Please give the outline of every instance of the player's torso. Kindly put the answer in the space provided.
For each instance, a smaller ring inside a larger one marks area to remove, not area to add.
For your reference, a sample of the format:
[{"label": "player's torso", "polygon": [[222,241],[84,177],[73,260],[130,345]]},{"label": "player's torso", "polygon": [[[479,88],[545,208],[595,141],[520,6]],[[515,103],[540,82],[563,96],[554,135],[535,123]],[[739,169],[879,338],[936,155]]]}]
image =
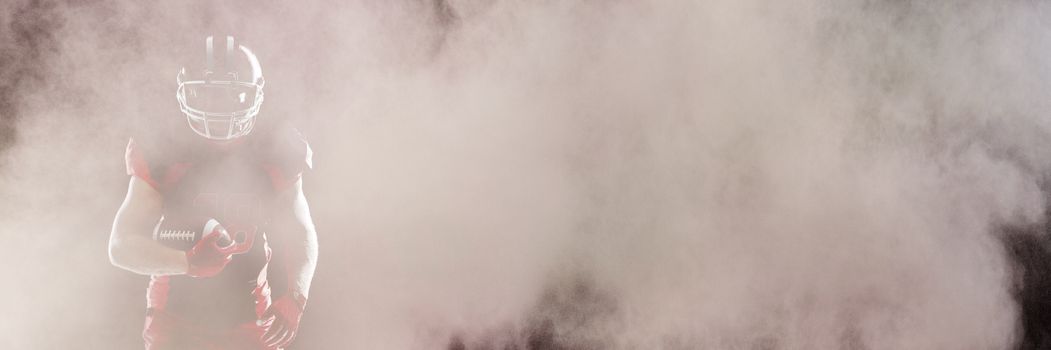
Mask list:
[{"label": "player's torso", "polygon": [[181,218],[213,218],[219,221],[236,240],[243,241],[250,235],[254,235],[253,245],[247,253],[237,255],[218,276],[207,278],[194,278],[186,276],[169,277],[169,290],[165,309],[170,313],[195,321],[227,325],[247,321],[255,316],[259,294],[265,280],[264,270],[269,259],[265,233],[268,222],[268,208],[275,195],[271,180],[260,156],[247,144],[235,148],[192,155],[167,166],[165,177],[171,180],[162,191],[164,202],[163,214],[166,221]]},{"label": "player's torso", "polygon": [[170,171],[183,173],[163,190],[165,216],[200,217],[207,217],[216,219],[228,229],[264,228],[267,223],[267,207],[275,195],[271,181],[262,162],[248,150],[239,150],[198,157],[169,166]]}]

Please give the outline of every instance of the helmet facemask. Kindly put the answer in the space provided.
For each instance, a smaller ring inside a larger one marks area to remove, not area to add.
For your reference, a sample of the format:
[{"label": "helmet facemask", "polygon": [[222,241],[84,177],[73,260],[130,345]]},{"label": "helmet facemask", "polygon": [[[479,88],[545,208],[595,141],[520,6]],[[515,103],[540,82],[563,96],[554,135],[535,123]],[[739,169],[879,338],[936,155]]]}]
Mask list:
[{"label": "helmet facemask", "polygon": [[[232,140],[249,134],[253,127],[263,99],[264,82],[258,62],[253,53],[243,46],[239,46],[239,52],[232,53],[247,59],[246,71],[240,74],[235,69],[223,67],[216,68],[211,57],[212,51],[212,36],[207,39],[209,59],[207,68],[195,76],[188,73],[186,68],[181,69],[177,77],[178,88],[176,96],[182,112],[186,115],[188,123],[192,130],[201,136],[211,140]],[[229,66],[233,43],[232,37],[227,37],[227,59],[223,60],[224,66]]]}]

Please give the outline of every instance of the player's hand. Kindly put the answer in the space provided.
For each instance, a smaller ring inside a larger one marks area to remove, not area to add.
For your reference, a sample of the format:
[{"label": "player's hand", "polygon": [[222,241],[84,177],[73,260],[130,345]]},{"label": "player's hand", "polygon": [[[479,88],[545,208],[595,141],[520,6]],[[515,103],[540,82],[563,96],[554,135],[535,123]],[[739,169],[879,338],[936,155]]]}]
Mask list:
[{"label": "player's hand", "polygon": [[303,302],[298,301],[290,295],[286,295],[275,300],[267,310],[263,318],[266,322],[270,324],[267,330],[262,337],[264,344],[269,347],[282,348],[287,346],[292,342],[296,335],[303,312],[305,306]]},{"label": "player's hand", "polygon": [[[251,248],[254,235],[249,235],[244,242],[233,242],[226,230],[212,218],[205,226],[205,232],[209,232],[190,249],[186,253],[188,266],[187,275],[194,277],[211,277],[220,273],[231,260],[233,255],[246,252]],[[224,241],[228,244],[224,246],[219,243]]]}]

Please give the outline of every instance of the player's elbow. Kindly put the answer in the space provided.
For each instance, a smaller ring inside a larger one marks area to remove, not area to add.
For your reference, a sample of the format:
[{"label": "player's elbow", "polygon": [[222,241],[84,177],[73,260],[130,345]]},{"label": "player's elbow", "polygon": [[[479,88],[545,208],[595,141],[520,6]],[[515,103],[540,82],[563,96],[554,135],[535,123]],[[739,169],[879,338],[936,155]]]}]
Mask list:
[{"label": "player's elbow", "polygon": [[122,259],[123,257],[119,245],[112,240],[108,246],[108,252],[109,260],[111,264],[117,267],[122,267]]},{"label": "player's elbow", "polygon": [[129,250],[126,243],[119,239],[111,239],[108,246],[108,252],[110,263],[116,267],[125,268],[128,266],[129,254]]}]

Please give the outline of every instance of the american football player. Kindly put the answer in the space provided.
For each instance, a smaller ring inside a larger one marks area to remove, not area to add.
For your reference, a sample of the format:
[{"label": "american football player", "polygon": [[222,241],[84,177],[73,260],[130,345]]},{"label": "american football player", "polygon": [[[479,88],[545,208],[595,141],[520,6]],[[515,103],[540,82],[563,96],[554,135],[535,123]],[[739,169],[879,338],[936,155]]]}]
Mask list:
[{"label": "american football player", "polygon": [[135,273],[150,276],[146,299],[147,315],[143,333],[146,349],[283,349],[294,340],[306,305],[317,258],[317,236],[302,188],[302,173],[311,168],[312,150],[295,129],[278,127],[270,120],[256,121],[263,101],[264,77],[258,60],[251,50],[230,36],[208,36],[197,55],[178,72],[176,96],[184,123],[163,133],[164,137],[130,139],[125,156],[130,181],[127,194],[115,218],[109,241],[109,259],[116,266]]}]

